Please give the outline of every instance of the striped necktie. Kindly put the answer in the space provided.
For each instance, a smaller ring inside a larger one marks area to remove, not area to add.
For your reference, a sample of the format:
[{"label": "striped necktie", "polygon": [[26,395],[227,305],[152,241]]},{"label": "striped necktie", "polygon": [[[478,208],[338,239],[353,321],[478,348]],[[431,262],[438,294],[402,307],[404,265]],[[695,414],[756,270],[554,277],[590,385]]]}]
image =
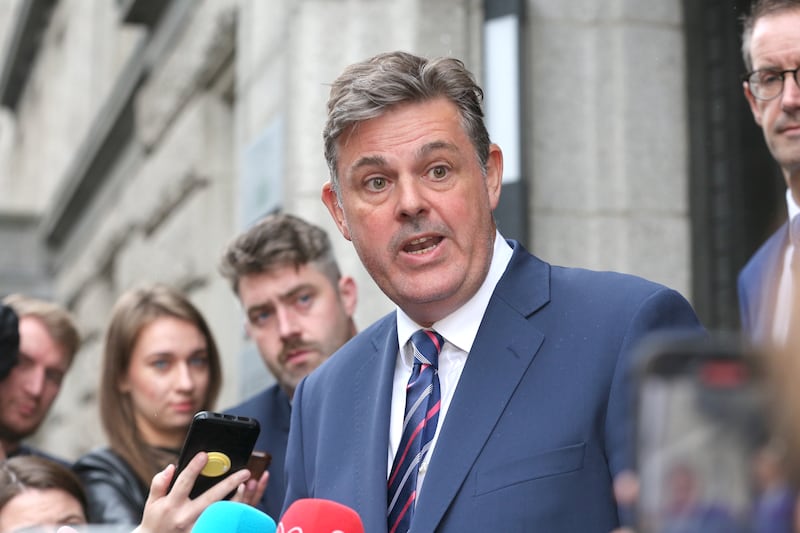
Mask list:
[{"label": "striped necktie", "polygon": [[406,402],[401,441],[394,459],[388,482],[388,521],[389,533],[405,533],[409,530],[416,500],[418,470],[429,448],[436,430],[440,405],[440,394],[438,374],[438,357],[444,341],[439,334],[431,330],[418,330],[411,338],[414,355],[414,365],[406,390]]}]

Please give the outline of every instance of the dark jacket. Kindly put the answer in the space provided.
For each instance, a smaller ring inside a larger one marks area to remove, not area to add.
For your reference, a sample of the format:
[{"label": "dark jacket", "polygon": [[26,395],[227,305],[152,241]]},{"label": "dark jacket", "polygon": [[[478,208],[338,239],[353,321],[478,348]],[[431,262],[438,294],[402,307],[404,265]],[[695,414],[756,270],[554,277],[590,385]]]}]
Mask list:
[{"label": "dark jacket", "polygon": [[285,492],[284,467],[289,431],[291,412],[291,405],[288,397],[281,387],[276,384],[262,391],[240,404],[225,411],[226,413],[255,418],[260,422],[260,433],[254,449],[258,451],[268,452],[272,456],[269,472],[270,476],[267,488],[261,500],[256,507],[277,521],[281,513]]},{"label": "dark jacket", "polygon": [[74,464],[73,468],[83,482],[88,501],[88,518],[90,523],[115,524],[128,524],[135,525],[140,523],[149,488],[141,482],[127,463],[109,448],[100,448],[92,451],[82,457]]},{"label": "dark jacket", "polygon": [[18,456],[35,456],[47,459],[69,468],[71,463],[59,457],[57,457],[38,449],[21,443],[15,451],[7,453],[7,458],[10,458]]}]

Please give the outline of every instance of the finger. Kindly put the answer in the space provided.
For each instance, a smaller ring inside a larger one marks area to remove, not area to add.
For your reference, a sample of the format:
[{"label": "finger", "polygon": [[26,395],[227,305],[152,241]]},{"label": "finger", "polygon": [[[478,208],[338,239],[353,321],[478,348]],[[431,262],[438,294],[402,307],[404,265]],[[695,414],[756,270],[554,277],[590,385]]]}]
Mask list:
[{"label": "finger", "polygon": [[248,481],[238,486],[235,493],[231,499],[231,501],[242,503],[250,503],[246,499],[246,489],[248,484],[250,481],[249,479]]},{"label": "finger", "polygon": [[215,502],[223,499],[228,494],[236,490],[240,484],[244,484],[250,476],[248,469],[242,469],[215,484],[199,496],[194,500],[199,506],[200,510]]},{"label": "finger", "polygon": [[249,505],[254,505],[258,503],[257,491],[257,487],[258,483],[257,480],[251,478],[237,488],[237,496],[241,496],[237,501],[245,503]]},{"label": "finger", "polygon": [[233,500],[256,506],[260,502],[268,484],[269,479],[269,475],[266,470],[258,480],[250,478],[245,484],[239,486],[236,496]]},{"label": "finger", "polygon": [[200,473],[205,466],[208,460],[207,454],[201,451],[197,453],[178,476],[170,492],[179,498],[188,497],[195,482]]},{"label": "finger", "polygon": [[256,486],[256,491],[254,495],[254,500],[256,504],[261,500],[266,489],[268,485],[269,479],[269,474],[266,470],[262,475],[258,482]]},{"label": "finger", "polygon": [[175,471],[175,465],[170,464],[163,470],[155,475],[152,479],[148,496],[147,501],[151,501],[156,500],[166,495],[171,481]]}]

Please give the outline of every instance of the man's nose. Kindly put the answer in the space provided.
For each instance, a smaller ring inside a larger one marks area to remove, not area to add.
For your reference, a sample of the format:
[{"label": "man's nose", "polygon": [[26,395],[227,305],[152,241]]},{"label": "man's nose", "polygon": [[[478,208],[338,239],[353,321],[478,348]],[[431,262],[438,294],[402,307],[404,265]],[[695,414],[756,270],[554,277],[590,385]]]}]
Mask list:
[{"label": "man's nose", "polygon": [[793,73],[786,73],[784,79],[784,85],[781,98],[782,109],[786,112],[795,112],[800,110],[800,81],[798,81],[798,70]]},{"label": "man's nose", "polygon": [[46,377],[45,369],[43,367],[35,366],[27,370],[24,380],[24,387],[26,392],[32,396],[37,397],[41,395],[43,391]]},{"label": "man's nose", "polygon": [[426,211],[429,207],[424,195],[424,186],[419,180],[413,176],[410,176],[399,179],[396,186],[398,193],[397,211],[399,216],[414,218]]},{"label": "man's nose", "polygon": [[295,313],[290,308],[282,307],[276,311],[278,322],[279,335],[283,339],[291,338],[297,336],[300,331],[299,324]]}]

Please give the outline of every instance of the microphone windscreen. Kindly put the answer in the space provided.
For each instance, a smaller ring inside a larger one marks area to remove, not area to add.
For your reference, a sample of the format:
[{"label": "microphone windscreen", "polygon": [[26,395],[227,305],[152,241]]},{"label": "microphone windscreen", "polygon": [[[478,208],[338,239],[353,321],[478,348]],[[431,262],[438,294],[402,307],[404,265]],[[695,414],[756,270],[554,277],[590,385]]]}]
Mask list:
[{"label": "microphone windscreen", "polygon": [[271,517],[249,505],[243,503],[223,500],[211,504],[201,513],[192,529],[192,533],[276,533],[276,523]]},{"label": "microphone windscreen", "polygon": [[278,525],[277,533],[364,533],[363,524],[358,514],[351,508],[334,501],[322,499],[307,498],[297,500],[291,504],[282,517]]}]

